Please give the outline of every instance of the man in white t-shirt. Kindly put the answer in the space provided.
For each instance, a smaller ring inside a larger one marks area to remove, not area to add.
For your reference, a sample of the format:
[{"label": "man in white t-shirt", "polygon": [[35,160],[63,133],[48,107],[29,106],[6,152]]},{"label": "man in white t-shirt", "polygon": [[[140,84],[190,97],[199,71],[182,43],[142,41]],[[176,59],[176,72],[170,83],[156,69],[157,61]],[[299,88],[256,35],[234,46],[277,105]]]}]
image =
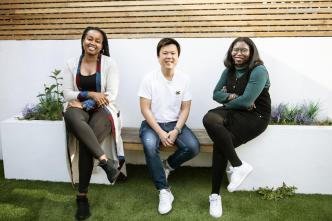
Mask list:
[{"label": "man in white t-shirt", "polygon": [[[158,210],[160,214],[167,214],[172,208],[172,203],[174,198],[169,188],[167,180],[168,174],[173,170],[179,167],[185,162],[191,159],[199,153],[199,142],[193,133],[185,124],[190,111],[191,101],[191,95],[189,85],[189,77],[183,73],[175,69],[180,53],[180,46],[178,42],[171,38],[164,38],[157,44],[157,54],[161,69],[152,72],[145,76],[141,84],[138,94],[140,98],[140,105],[141,111],[145,119],[141,124],[140,133],[140,137],[143,144],[147,166],[151,175],[156,188],[159,192],[159,203]],[[160,144],[166,147],[177,145],[177,150],[164,161],[162,162],[159,155],[160,149]]]}]

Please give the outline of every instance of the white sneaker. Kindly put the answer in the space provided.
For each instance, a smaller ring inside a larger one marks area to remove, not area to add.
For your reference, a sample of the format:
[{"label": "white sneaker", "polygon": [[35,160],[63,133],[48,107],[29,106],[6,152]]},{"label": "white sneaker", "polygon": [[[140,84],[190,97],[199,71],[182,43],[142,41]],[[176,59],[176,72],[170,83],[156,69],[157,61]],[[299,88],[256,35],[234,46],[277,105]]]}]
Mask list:
[{"label": "white sneaker", "polygon": [[235,191],[249,174],[252,172],[253,168],[251,165],[243,161],[242,160],[242,165],[237,167],[230,167],[230,182],[228,186],[227,187],[228,191],[231,192]]},{"label": "white sneaker", "polygon": [[222,207],[221,196],[217,194],[211,194],[209,197],[210,207],[209,212],[212,217],[217,218],[221,217],[222,215]]},{"label": "white sneaker", "polygon": [[165,214],[171,211],[172,207],[172,203],[174,199],[174,197],[171,192],[172,191],[165,189],[161,189],[159,193],[159,203],[158,210],[160,214]]}]

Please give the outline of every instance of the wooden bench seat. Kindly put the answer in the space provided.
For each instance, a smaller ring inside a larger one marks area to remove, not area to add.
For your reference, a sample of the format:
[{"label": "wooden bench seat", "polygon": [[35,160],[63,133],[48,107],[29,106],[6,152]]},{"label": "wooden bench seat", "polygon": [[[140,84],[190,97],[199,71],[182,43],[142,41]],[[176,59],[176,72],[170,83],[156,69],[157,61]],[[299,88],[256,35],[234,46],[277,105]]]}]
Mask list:
[{"label": "wooden bench seat", "polygon": [[[124,127],[126,128],[122,128],[122,137],[124,145],[125,150],[143,150],[143,146],[139,137],[139,128],[129,127]],[[200,153],[201,152],[212,152],[212,147],[213,143],[207,134],[205,130],[206,129],[192,129],[192,130],[197,137],[201,145]],[[167,148],[162,146],[161,149],[163,151],[174,151],[176,147],[175,146],[171,147],[167,147]]]}]

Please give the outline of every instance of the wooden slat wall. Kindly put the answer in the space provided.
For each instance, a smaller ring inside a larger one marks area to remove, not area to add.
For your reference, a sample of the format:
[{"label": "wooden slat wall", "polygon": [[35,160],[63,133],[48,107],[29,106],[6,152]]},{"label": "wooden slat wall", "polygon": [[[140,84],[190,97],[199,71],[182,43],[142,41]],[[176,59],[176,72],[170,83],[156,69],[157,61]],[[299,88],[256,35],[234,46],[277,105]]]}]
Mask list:
[{"label": "wooden slat wall", "polygon": [[115,0],[111,1],[101,0],[90,1],[86,0],[0,0],[0,40],[41,39],[79,39],[83,30],[87,26],[97,26],[105,30],[111,38],[130,38],[167,37],[234,37],[238,36],[259,37],[298,36],[332,36],[332,0],[206,0],[138,0],[134,1],[124,0]]}]

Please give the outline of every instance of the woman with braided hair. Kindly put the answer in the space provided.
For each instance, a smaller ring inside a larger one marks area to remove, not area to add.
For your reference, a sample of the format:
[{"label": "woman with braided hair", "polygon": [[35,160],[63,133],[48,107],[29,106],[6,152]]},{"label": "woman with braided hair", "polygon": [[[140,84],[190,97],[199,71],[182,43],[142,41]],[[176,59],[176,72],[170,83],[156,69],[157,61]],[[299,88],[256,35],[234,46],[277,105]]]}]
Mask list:
[{"label": "woman with braided hair", "polygon": [[[78,161],[78,177],[79,182],[78,186],[76,220],[84,220],[90,216],[89,205],[87,195],[95,158],[98,162],[98,165],[104,170],[110,183],[114,184],[119,175],[123,172],[124,157],[123,144],[120,134],[121,130],[119,112],[116,106],[116,100],[118,92],[119,79],[117,66],[113,59],[109,57],[108,39],[104,31],[96,27],[87,27],[83,32],[81,41],[82,51],[81,56],[72,59],[67,62],[64,72],[64,97],[67,102],[64,117],[66,123],[67,131],[70,133],[68,141],[68,150],[71,168],[71,172],[73,183],[76,176],[74,163]],[[112,153],[116,153],[115,159],[109,159],[100,145],[108,135],[112,135]]]}]

